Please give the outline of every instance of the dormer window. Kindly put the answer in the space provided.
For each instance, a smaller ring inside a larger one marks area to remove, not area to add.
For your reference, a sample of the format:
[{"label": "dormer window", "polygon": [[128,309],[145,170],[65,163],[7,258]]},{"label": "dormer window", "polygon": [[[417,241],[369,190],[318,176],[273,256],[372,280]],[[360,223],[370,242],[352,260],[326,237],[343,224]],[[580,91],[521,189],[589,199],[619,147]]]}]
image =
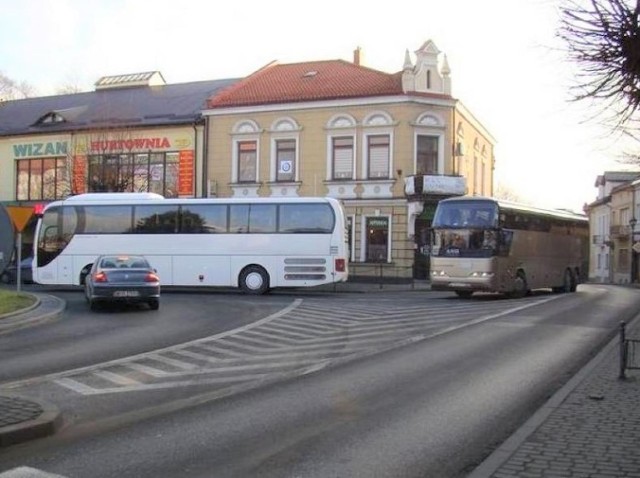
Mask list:
[{"label": "dormer window", "polygon": [[35,124],[42,125],[57,124],[62,123],[66,121],[64,117],[59,114],[55,112],[51,112],[40,118]]}]

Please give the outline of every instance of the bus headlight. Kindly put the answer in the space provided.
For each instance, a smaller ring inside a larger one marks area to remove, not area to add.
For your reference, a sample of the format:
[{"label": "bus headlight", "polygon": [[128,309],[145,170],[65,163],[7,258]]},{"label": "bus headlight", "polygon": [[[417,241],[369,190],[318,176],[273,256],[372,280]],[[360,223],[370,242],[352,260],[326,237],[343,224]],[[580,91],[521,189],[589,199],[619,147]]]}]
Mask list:
[{"label": "bus headlight", "polygon": [[476,278],[489,278],[494,276],[494,273],[492,272],[485,272],[475,271],[471,273],[470,276]]}]

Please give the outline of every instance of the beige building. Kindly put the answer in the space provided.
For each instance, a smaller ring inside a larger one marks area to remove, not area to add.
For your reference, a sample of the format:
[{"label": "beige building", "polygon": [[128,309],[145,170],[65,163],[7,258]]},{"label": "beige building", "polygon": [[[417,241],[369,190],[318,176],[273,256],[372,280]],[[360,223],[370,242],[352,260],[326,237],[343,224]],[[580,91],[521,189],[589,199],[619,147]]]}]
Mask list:
[{"label": "beige building", "polygon": [[589,217],[591,239],[590,244],[589,279],[595,282],[604,283],[625,284],[639,281],[640,232],[637,224],[640,219],[640,180],[637,179],[640,173],[634,172],[608,171],[597,177],[595,185],[598,189],[597,199],[584,208]]},{"label": "beige building", "polygon": [[209,194],[222,197],[293,196],[330,196],[342,200],[348,219],[351,254],[350,275],[405,279],[428,277],[429,227],[437,201],[446,196],[467,194],[492,196],[493,190],[494,150],[495,140],[476,118],[452,95],[451,72],[446,59],[430,40],[415,52],[415,63],[406,52],[402,71],[391,74],[367,68],[359,63],[360,51],[356,50],[353,63],[340,60],[319,61],[290,64],[270,64],[211,98],[205,111],[207,145],[205,173]]}]

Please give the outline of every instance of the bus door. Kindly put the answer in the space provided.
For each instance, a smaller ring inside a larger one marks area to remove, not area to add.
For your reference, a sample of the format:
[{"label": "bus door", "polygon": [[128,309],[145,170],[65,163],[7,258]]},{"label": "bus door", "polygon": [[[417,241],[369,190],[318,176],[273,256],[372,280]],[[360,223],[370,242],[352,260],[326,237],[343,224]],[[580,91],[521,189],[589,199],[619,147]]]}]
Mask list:
[{"label": "bus door", "polygon": [[[57,271],[58,283],[63,284],[74,284],[74,271],[73,256],[62,254],[57,258]],[[76,275],[78,280],[80,272],[79,270]]]},{"label": "bus door", "polygon": [[418,217],[415,221],[415,242],[414,265],[413,279],[424,280],[429,279],[431,245],[431,219],[426,219]]}]

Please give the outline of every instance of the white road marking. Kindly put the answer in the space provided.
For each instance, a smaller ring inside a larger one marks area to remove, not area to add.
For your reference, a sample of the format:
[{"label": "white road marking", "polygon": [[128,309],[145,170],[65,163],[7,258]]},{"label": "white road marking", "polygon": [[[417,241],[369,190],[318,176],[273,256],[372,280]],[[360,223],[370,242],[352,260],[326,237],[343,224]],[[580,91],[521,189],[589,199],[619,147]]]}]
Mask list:
[{"label": "white road marking", "polygon": [[[391,314],[378,308],[369,307],[373,312],[368,317],[356,318],[348,306],[331,312],[342,314],[328,318],[327,313],[318,313],[317,306],[298,307],[303,301],[298,299],[281,311],[255,323],[209,337],[105,363],[39,378],[38,381],[50,380],[77,393],[91,395],[182,387],[193,385],[220,385],[241,384],[274,379],[278,377],[312,373],[336,362],[371,354],[442,335],[470,326],[491,320],[554,300],[561,296],[553,296],[546,299],[516,303],[515,307],[495,311],[474,319],[464,318],[466,314],[477,314],[477,309],[466,306],[454,308],[446,304],[433,308],[396,308]],[[83,383],[83,378],[90,383],[92,374],[118,386],[99,388]],[[149,383],[138,375],[139,380],[126,376],[126,368],[150,377]],[[167,365],[168,371],[153,366],[153,361]],[[108,370],[116,365],[124,371],[124,375]],[[498,309],[506,303],[490,304],[489,309]],[[198,377],[188,380],[175,380],[187,376]],[[33,380],[11,384],[17,386]]]}]

